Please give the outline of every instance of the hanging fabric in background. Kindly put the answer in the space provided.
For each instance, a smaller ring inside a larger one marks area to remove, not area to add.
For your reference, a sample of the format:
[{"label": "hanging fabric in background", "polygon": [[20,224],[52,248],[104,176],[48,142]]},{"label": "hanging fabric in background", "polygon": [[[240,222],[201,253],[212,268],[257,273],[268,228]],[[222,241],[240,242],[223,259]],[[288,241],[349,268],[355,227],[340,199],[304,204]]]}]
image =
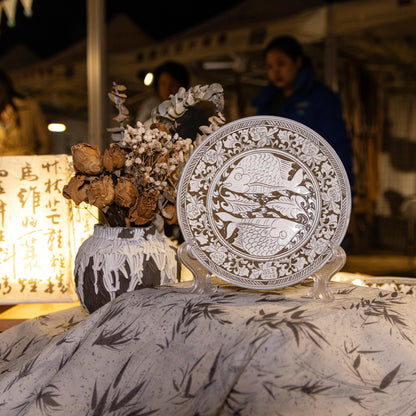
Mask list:
[{"label": "hanging fabric in background", "polygon": [[33,4],[33,0],[20,0],[21,3],[24,9],[24,14],[26,17],[30,17],[33,15],[32,4]]},{"label": "hanging fabric in background", "polygon": [[[0,2],[0,24],[1,20],[2,12],[3,10],[7,18],[7,27],[15,27],[16,23],[16,12],[18,5],[18,0],[4,0]],[[34,14],[32,8],[33,0],[20,0],[20,2],[23,7],[24,11],[24,15],[29,18]]]}]

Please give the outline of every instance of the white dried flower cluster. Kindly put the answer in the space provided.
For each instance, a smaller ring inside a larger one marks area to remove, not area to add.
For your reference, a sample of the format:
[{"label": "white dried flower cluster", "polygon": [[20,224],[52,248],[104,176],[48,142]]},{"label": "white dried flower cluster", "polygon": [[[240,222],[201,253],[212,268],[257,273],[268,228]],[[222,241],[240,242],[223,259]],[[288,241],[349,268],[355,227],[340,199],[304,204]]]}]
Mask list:
[{"label": "white dried flower cluster", "polygon": [[174,192],[182,169],[189,157],[192,151],[192,143],[191,139],[183,139],[176,132],[173,136],[167,132],[154,128],[146,128],[141,122],[137,122],[136,128],[128,125],[124,131],[124,137],[118,144],[126,153],[125,169],[127,174],[135,179],[139,188],[145,190],[154,189],[160,192],[167,192],[171,194]]}]

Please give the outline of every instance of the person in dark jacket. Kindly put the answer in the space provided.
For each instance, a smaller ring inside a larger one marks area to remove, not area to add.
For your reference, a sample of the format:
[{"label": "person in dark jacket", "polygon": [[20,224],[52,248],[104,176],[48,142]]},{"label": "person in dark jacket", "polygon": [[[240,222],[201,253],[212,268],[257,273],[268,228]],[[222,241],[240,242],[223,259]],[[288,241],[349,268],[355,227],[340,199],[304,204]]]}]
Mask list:
[{"label": "person in dark jacket", "polygon": [[272,40],[265,49],[264,55],[269,83],[259,93],[252,103],[256,107],[258,115],[273,115],[288,118],[301,123],[312,129],[322,136],[333,148],[343,163],[351,184],[353,180],[351,146],[344,119],[341,101],[339,95],[325,85],[316,80],[310,59],[304,52],[302,47],[297,40],[289,36],[281,36]]}]

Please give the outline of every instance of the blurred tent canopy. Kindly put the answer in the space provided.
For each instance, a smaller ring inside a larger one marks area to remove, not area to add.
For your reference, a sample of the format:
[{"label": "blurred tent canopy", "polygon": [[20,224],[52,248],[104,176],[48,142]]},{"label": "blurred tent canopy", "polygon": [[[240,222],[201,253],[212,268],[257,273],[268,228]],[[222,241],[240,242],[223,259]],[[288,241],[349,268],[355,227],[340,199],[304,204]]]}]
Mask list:
[{"label": "blurred tent canopy", "polygon": [[[416,4],[411,0],[347,0],[343,1],[295,0],[288,2],[273,0],[246,0],[231,9],[185,31],[162,41],[154,40],[124,14],[118,15],[106,25],[106,47],[107,77],[110,89],[112,81],[125,84],[129,91],[129,102],[134,105],[142,100],[149,90],[139,81],[138,74],[142,71],[152,70],[165,59],[175,59],[189,66],[195,76],[195,82],[219,82],[226,86],[234,83],[238,74],[238,82],[256,87],[265,83],[265,74],[261,55],[261,51],[270,39],[279,34],[292,34],[314,53],[318,44],[323,57],[327,81],[333,84],[336,70],[334,58],[343,54],[356,58],[369,70],[389,72],[391,84],[402,82],[406,88],[416,88],[414,76],[416,57],[415,40]],[[49,112],[62,112],[83,118],[87,117],[87,86],[86,41],[84,40],[49,58],[35,62],[20,46],[0,59],[0,67],[13,69],[11,76],[19,89],[37,98]],[[25,55],[27,64],[13,68],[13,62],[25,63]]]}]

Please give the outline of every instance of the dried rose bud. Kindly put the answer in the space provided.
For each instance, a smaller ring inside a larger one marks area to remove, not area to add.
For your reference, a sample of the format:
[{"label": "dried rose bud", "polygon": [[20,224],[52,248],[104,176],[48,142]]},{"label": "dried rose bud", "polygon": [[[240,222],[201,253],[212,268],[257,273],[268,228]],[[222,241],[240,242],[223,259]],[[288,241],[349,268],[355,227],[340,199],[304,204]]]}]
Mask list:
[{"label": "dried rose bud", "polygon": [[101,173],[103,169],[102,160],[101,154],[98,146],[85,143],[72,145],[71,149],[73,160],[74,169],[78,172],[88,175],[96,175]]},{"label": "dried rose bud", "polygon": [[115,188],[115,203],[122,207],[130,207],[135,204],[136,200],[139,195],[137,188],[126,178],[119,178],[117,184]]},{"label": "dried rose bud", "polygon": [[131,207],[129,211],[129,220],[137,225],[143,225],[151,221],[154,217],[157,206],[158,196],[158,191],[148,191],[150,192],[145,192],[139,195],[134,206]]},{"label": "dried rose bud", "polygon": [[72,199],[77,206],[82,202],[87,200],[87,190],[89,186],[85,181],[85,175],[74,175],[70,180],[67,185],[63,186],[63,196],[67,199]]},{"label": "dried rose bud", "polygon": [[155,128],[159,130],[160,131],[168,133],[166,134],[170,134],[170,133],[168,129],[165,124],[161,123],[152,123],[150,127],[151,129],[155,129]]},{"label": "dried rose bud", "polygon": [[119,146],[114,143],[110,145],[110,148],[105,150],[103,157],[103,165],[105,170],[109,172],[113,172],[115,170],[120,169],[124,166],[125,162],[125,157],[124,153]]},{"label": "dried rose bud", "polygon": [[164,209],[164,218],[166,223],[170,225],[174,224],[178,224],[178,219],[177,215],[176,206],[173,204],[170,203],[166,205]]},{"label": "dried rose bud", "polygon": [[102,176],[104,177],[94,179],[90,184],[89,188],[87,192],[88,198],[88,203],[97,207],[101,209],[111,204],[114,200],[114,187],[112,179],[110,176]]}]

